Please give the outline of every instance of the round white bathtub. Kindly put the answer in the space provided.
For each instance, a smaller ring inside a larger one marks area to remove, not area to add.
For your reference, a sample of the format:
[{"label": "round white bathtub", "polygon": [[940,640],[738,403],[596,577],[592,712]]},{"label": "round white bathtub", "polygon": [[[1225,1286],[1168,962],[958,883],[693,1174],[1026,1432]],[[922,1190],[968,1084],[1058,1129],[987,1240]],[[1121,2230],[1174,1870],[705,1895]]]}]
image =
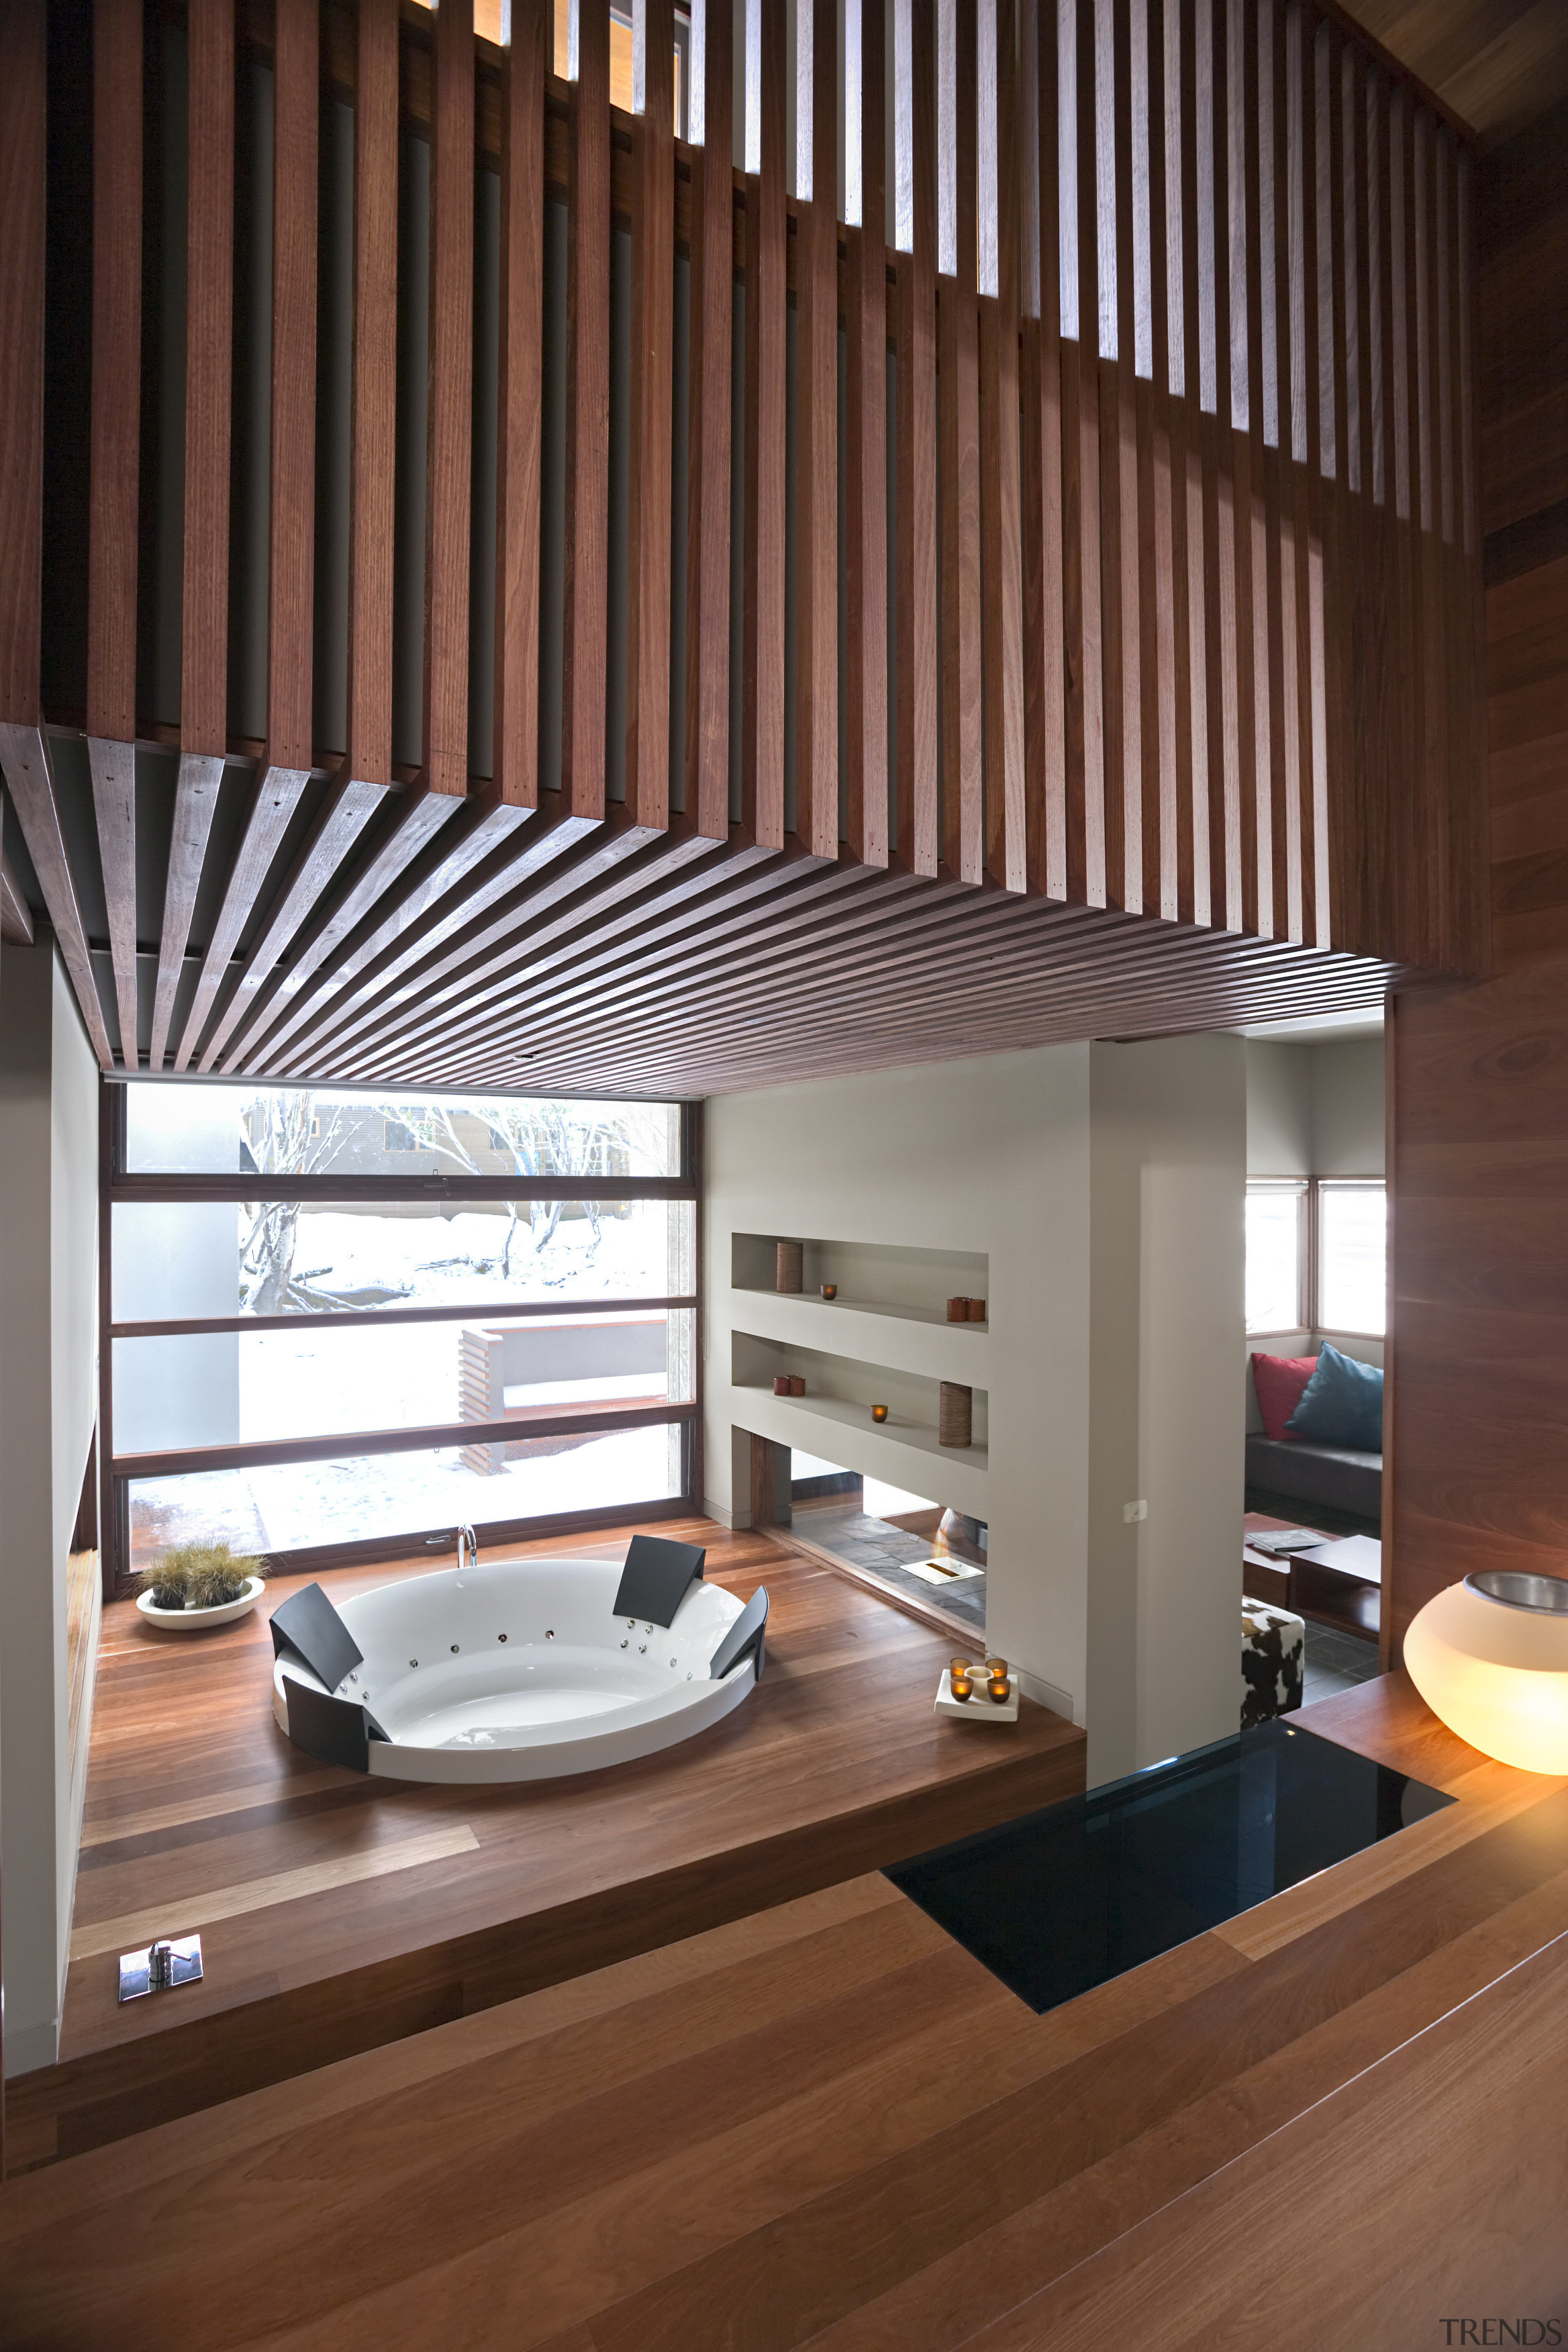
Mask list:
[{"label": "round white bathtub", "polygon": [[[622,1563],[579,1556],[497,1561],[404,1580],[342,1602],[339,1612],[363,1659],[331,1695],[364,1704],[387,1738],[369,1740],[371,1773],[418,1781],[501,1781],[579,1774],[630,1760],[681,1742],[734,1710],[756,1685],[755,1661],[748,1654],[719,1682],[708,1675],[714,1651],[746,1605],[718,1586],[693,1580],[668,1628],[612,1614]],[[321,1692],[325,1686],[297,1656],[286,1654],[274,1664],[273,1711],[282,1729],[289,1729],[286,1676]]]}]

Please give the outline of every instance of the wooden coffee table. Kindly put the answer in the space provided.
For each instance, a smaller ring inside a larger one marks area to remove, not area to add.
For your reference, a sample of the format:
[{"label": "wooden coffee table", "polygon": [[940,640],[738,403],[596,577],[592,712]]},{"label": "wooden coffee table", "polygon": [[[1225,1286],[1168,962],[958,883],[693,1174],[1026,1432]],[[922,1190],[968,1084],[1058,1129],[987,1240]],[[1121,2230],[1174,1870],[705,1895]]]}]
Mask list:
[{"label": "wooden coffee table", "polygon": [[1376,1641],[1381,1623],[1381,1558],[1376,1539],[1363,1538],[1342,1539],[1322,1533],[1321,1547],[1338,1556],[1314,1559],[1297,1555],[1280,1559],[1254,1549],[1248,1537],[1310,1525],[1310,1519],[1286,1520],[1249,1512],[1244,1517],[1243,1581],[1247,1596],[1288,1609],[1316,1622]]}]

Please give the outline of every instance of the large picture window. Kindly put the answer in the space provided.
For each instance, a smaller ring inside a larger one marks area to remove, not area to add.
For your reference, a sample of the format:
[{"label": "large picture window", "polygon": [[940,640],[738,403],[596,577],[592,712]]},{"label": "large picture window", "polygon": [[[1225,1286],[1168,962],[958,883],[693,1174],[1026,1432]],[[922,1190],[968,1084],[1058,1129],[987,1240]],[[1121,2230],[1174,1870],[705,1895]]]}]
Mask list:
[{"label": "large picture window", "polygon": [[465,1520],[492,1539],[689,1509],[695,1491],[698,1399],[696,1191],[689,1106],[374,1094],[330,1087],[180,1087],[131,1080],[106,1087],[103,1246],[106,1304],[103,1409],[113,1569],[122,1578],[169,1543],[212,1536],[273,1558],[321,1566],[444,1541]]}]

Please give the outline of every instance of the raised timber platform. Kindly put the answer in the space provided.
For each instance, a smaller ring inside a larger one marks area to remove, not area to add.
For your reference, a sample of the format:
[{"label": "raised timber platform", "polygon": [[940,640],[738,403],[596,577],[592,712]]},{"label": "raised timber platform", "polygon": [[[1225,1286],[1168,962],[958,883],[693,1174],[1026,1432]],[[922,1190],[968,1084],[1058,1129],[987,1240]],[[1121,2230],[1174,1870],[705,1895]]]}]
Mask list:
[{"label": "raised timber platform", "polygon": [[16,2352],[1431,2352],[1447,2314],[1563,2314],[1568,2292],[1568,1798],[1563,1783],[1487,1763],[1436,1725],[1402,1678],[1388,1677],[1305,1711],[1311,1727],[1447,1790],[1456,1804],[1055,2011],[1037,2015],[882,1876],[869,1874],[10,2182],[0,2200],[0,2344]]},{"label": "raised timber platform", "polygon": [[[1084,1733],[1028,1702],[1015,1732],[989,1738],[932,1717],[931,1696],[951,1643],[760,1534],[731,1535],[701,1519],[657,1530],[708,1545],[708,1574],[745,1597],[764,1581],[773,1599],[766,1675],[757,1692],[721,1724],[660,1755],[590,1776],[508,1787],[419,1787],[320,1766],[291,1747],[272,1721],[268,1612],[305,1579],[276,1580],[254,1617],[199,1637],[159,1634],[123,1602],[105,1611],[60,2062],[8,2085],[7,2158],[13,2170],[41,2164],[661,1946],[900,1859],[1083,1788]],[[206,1972],[201,1983],[121,2009],[116,2003],[117,1955],[158,1935],[201,1932]],[[338,1596],[446,1563],[425,1558],[326,1578]],[[621,1555],[629,1531],[525,1548]]]}]

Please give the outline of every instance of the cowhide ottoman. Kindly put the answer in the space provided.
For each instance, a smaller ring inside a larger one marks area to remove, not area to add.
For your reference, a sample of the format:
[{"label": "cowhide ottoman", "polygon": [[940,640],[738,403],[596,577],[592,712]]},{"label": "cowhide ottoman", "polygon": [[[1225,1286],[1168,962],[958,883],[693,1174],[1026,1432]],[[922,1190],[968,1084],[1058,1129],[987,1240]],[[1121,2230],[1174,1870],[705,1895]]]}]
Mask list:
[{"label": "cowhide ottoman", "polygon": [[1242,1629],[1242,1690],[1240,1727],[1244,1730],[1296,1709],[1303,1704],[1304,1622],[1300,1615],[1244,1597]]}]

